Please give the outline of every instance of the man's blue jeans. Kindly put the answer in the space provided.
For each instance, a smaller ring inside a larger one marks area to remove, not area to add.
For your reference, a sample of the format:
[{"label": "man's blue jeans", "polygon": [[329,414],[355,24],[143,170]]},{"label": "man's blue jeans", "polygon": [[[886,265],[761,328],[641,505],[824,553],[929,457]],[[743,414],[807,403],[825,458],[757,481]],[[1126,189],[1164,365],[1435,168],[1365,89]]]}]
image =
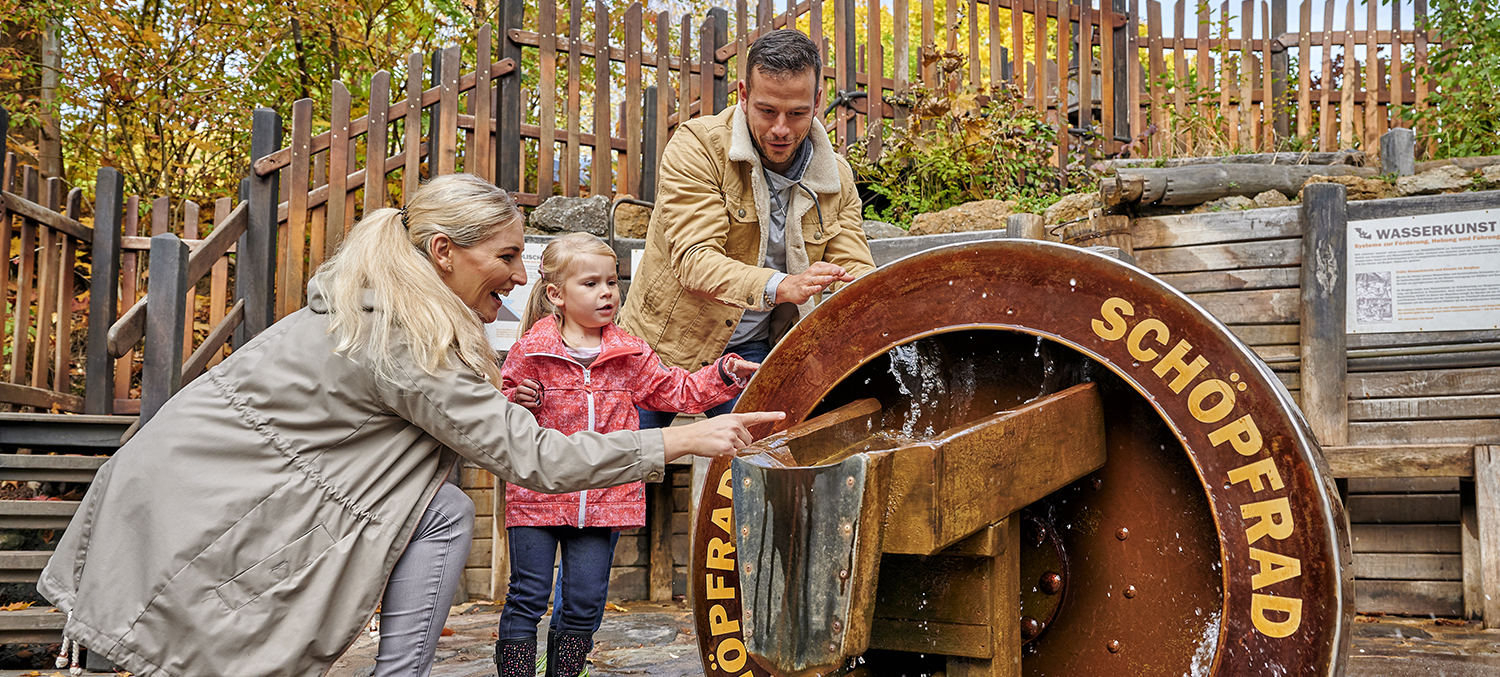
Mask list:
[{"label": "man's blue jeans", "polygon": [[[759,363],[764,361],[771,349],[769,341],[754,341],[727,347],[723,354],[735,353],[746,360]],[[641,429],[662,428],[670,426],[676,417],[677,412],[659,412],[638,408]],[[704,413],[709,417],[732,412],[739,398],[739,394],[728,401],[709,409]]]}]

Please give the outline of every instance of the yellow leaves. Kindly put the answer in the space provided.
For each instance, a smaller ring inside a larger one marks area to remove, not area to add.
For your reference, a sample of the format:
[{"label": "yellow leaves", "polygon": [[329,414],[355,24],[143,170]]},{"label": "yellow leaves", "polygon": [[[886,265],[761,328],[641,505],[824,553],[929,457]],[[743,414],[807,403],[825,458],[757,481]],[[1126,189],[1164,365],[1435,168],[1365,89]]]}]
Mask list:
[{"label": "yellow leaves", "polygon": [[0,611],[20,611],[28,609],[33,606],[34,602],[16,602],[4,606],[0,606]]},{"label": "yellow leaves", "polygon": [[606,608],[611,611],[620,612],[628,612],[628,609],[618,604],[612,602],[606,603]]}]

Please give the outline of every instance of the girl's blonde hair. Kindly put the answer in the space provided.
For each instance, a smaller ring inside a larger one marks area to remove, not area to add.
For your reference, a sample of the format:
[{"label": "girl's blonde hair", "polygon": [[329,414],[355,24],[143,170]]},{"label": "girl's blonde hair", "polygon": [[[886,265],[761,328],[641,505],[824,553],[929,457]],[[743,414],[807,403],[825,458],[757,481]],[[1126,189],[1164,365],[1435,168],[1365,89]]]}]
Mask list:
[{"label": "girl's blonde hair", "polygon": [[[319,285],[328,300],[330,319],[328,332],[336,337],[338,352],[364,352],[377,376],[394,382],[402,367],[393,353],[398,337],[407,344],[416,366],[433,375],[455,368],[450,351],[466,366],[498,385],[500,380],[496,354],[486,338],[480,318],[441,280],[429,246],[434,236],[444,234],[458,247],[471,248],[508,226],[521,227],[522,215],[507,192],[469,173],[436,177],[412,192],[402,210],[387,208],[372,211],[353,227],[337,253],[323,264],[318,274]],[[371,289],[383,312],[365,312],[364,292]]]},{"label": "girl's blonde hair", "polygon": [[596,236],[585,232],[575,232],[554,239],[544,248],[538,281],[532,288],[521,322],[520,333],[524,334],[540,319],[556,314],[557,310],[548,297],[547,289],[555,284],[562,284],[573,272],[574,264],[581,255],[604,255],[617,260],[614,250]]}]

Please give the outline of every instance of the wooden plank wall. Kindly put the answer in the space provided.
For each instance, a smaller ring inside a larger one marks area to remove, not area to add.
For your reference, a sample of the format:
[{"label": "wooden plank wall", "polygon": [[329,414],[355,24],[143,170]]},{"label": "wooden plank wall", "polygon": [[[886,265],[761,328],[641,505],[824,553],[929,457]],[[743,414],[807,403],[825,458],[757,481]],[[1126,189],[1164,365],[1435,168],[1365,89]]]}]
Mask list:
[{"label": "wooden plank wall", "polygon": [[[1398,448],[1408,451],[1411,460],[1396,468],[1365,468],[1342,482],[1350,520],[1356,580],[1356,608],[1363,612],[1473,617],[1482,598],[1476,587],[1478,552],[1474,507],[1472,446],[1500,441],[1500,330],[1411,334],[1347,334],[1347,446],[1343,450]],[[1203,305],[1264,359],[1300,404],[1300,284],[1303,218],[1299,207],[1136,219],[1131,226],[1137,262]],[[1395,214],[1399,200],[1363,204],[1360,214]],[[1436,462],[1451,457],[1465,462]]]}]

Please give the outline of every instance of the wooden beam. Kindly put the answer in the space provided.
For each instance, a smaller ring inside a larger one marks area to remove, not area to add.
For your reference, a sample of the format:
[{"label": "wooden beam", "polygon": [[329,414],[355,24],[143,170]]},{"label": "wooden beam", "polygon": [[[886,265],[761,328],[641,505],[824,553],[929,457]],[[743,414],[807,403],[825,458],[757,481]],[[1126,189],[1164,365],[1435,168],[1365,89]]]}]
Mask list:
[{"label": "wooden beam", "polygon": [[1474,477],[1474,446],[1466,444],[1445,445],[1330,446],[1322,448],[1334,477],[1339,478],[1407,477]]},{"label": "wooden beam", "polygon": [[649,546],[648,567],[648,589],[650,601],[671,601],[673,589],[674,559],[671,545],[672,539],[672,488],[669,471],[661,482],[647,484],[648,500],[647,509]]},{"label": "wooden beam", "polygon": [[1338,184],[1312,184],[1305,188],[1303,208],[1306,229],[1302,241],[1301,313],[1301,407],[1311,429],[1321,444],[1338,446],[1348,444],[1347,350],[1345,325],[1347,254],[1346,188]]},{"label": "wooden beam", "polygon": [[1486,629],[1500,628],[1500,445],[1482,445],[1474,448],[1477,523],[1481,557],[1481,584],[1484,600],[1482,613]]},{"label": "wooden beam", "polygon": [[60,213],[48,209],[7,191],[0,191],[0,199],[4,202],[5,208],[24,217],[38,221],[42,224],[81,240],[92,240],[93,234],[93,229]]}]

